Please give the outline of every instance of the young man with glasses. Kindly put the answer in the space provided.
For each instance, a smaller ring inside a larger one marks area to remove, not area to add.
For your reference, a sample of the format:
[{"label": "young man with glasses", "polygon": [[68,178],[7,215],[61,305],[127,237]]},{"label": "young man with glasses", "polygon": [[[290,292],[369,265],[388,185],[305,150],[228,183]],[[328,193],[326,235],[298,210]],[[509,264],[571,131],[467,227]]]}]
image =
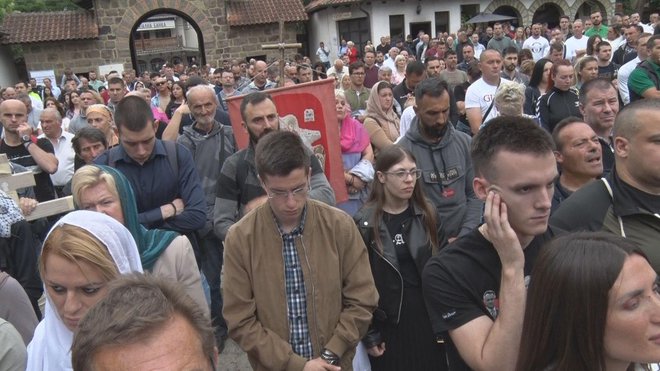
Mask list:
[{"label": "young man with glasses", "polygon": [[229,328],[229,335],[247,354],[254,370],[330,370],[351,369],[355,347],[367,331],[378,297],[369,265],[367,251],[358,231],[350,216],[341,211],[309,198],[311,165],[308,152],[297,133],[278,131],[264,136],[256,146],[255,161],[261,183],[266,192],[267,201],[234,225],[225,238],[225,288],[224,316]]},{"label": "young man with glasses", "polygon": [[[270,96],[262,92],[253,92],[244,97],[240,108],[244,127],[247,131],[250,139],[248,147],[237,152],[226,159],[222,167],[218,182],[214,213],[214,230],[219,240],[224,240],[228,230],[236,221],[253,209],[266,202],[267,196],[258,178],[255,162],[255,148],[258,142],[267,134],[279,130],[280,121],[276,106]],[[335,204],[334,192],[330,186],[318,159],[310,152],[310,164],[311,168],[309,197],[331,205]]]},{"label": "young man with glasses", "polygon": [[473,191],[471,181],[473,177],[472,163],[469,154],[471,139],[467,134],[457,131],[449,120],[450,98],[446,82],[437,78],[423,80],[415,89],[415,108],[416,115],[404,137],[400,140],[399,144],[413,153],[417,162],[417,168],[424,170],[420,180],[429,199],[437,208],[443,224],[444,232],[450,242],[477,227],[480,221],[483,202],[479,201]]}]

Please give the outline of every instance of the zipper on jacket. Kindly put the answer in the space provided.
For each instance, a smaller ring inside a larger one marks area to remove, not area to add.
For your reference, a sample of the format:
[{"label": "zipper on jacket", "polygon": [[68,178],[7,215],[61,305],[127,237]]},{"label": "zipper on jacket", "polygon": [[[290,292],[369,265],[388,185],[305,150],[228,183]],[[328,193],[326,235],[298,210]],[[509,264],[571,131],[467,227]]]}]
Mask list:
[{"label": "zipper on jacket", "polygon": [[400,273],[392,263],[381,254],[378,250],[378,249],[372,247],[377,254],[392,267],[399,277],[401,285],[400,296],[398,313],[397,314],[397,319],[396,323],[398,324],[400,320],[401,311],[403,298],[403,289],[404,291],[403,281],[402,277]]}]

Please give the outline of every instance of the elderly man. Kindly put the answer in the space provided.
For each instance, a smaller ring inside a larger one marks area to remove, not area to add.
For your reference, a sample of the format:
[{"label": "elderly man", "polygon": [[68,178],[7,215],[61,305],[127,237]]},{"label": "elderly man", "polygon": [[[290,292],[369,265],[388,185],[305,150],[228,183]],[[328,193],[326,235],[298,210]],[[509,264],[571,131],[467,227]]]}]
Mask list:
[{"label": "elderly man", "polygon": [[206,85],[199,85],[190,89],[187,94],[187,103],[195,120],[194,124],[184,127],[182,135],[176,141],[188,148],[192,154],[196,167],[201,179],[207,207],[207,220],[206,225],[203,229],[196,231],[203,256],[201,268],[209,282],[211,298],[211,313],[218,346],[222,351],[227,335],[227,327],[222,315],[222,297],[220,289],[223,245],[222,241],[217,238],[213,231],[213,218],[216,199],[217,182],[220,176],[220,170],[225,160],[235,152],[237,148],[234,138],[232,127],[224,125],[215,119],[215,112],[217,108],[217,101],[213,89]]},{"label": "elderly man", "polygon": [[74,173],[74,162],[75,154],[71,142],[74,136],[73,134],[62,130],[62,118],[58,110],[53,108],[47,108],[42,111],[40,118],[43,134],[38,138],[45,138],[50,141],[54,149],[54,153],[58,161],[58,166],[57,171],[50,176],[56,192],[59,197],[70,195],[71,189],[67,187]]},{"label": "elderly man", "polygon": [[336,61],[335,59],[333,66],[328,69],[327,74],[329,77],[331,74],[335,74],[338,80],[341,81],[342,77],[347,74],[349,74],[349,69],[344,63],[341,59],[337,59]]}]

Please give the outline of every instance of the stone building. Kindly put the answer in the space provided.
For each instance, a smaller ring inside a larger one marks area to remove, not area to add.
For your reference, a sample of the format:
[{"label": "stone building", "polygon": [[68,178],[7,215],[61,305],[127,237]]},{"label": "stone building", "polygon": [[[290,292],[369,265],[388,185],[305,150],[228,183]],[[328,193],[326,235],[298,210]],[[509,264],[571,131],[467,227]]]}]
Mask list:
[{"label": "stone building", "polygon": [[6,15],[2,25],[2,45],[22,45],[27,71],[54,70],[58,77],[67,66],[77,73],[84,74],[101,66],[112,66],[121,65],[125,69],[129,68],[138,69],[138,58],[133,42],[139,25],[157,15],[168,14],[183,18],[196,32],[201,64],[209,63],[214,68],[226,59],[240,59],[254,57],[264,58],[277,57],[280,53],[276,50],[265,51],[261,49],[261,44],[280,42],[278,21],[284,21],[284,43],[306,42],[304,22],[308,19],[300,0],[83,0],[74,0],[81,10],[72,11],[29,13],[13,13]]}]

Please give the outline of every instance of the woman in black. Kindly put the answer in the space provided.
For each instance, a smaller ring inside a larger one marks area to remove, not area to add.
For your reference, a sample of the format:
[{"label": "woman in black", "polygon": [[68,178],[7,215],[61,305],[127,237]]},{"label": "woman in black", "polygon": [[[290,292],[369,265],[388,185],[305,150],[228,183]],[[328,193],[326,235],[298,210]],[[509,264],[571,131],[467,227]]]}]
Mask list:
[{"label": "woman in black", "polygon": [[436,342],[422,295],[421,274],[426,262],[441,244],[440,225],[436,209],[426,201],[421,184],[416,184],[422,169],[417,169],[415,159],[409,151],[397,145],[392,145],[381,151],[375,165],[376,174],[369,201],[354,217],[369,252],[371,268],[380,298],[368,333],[362,341],[369,355],[372,370],[447,370],[443,347]]},{"label": "woman in black", "polygon": [[541,58],[536,62],[528,85],[525,92],[524,114],[534,116],[538,116],[537,107],[537,102],[541,95],[545,94],[546,90],[549,90],[550,77],[550,73],[553,64],[548,58]]},{"label": "woman in black", "polygon": [[578,91],[573,87],[575,75],[573,65],[567,60],[559,60],[552,66],[550,90],[540,97],[538,103],[538,111],[540,124],[551,133],[558,122],[567,117],[573,116],[583,118],[579,108],[579,102]]}]

